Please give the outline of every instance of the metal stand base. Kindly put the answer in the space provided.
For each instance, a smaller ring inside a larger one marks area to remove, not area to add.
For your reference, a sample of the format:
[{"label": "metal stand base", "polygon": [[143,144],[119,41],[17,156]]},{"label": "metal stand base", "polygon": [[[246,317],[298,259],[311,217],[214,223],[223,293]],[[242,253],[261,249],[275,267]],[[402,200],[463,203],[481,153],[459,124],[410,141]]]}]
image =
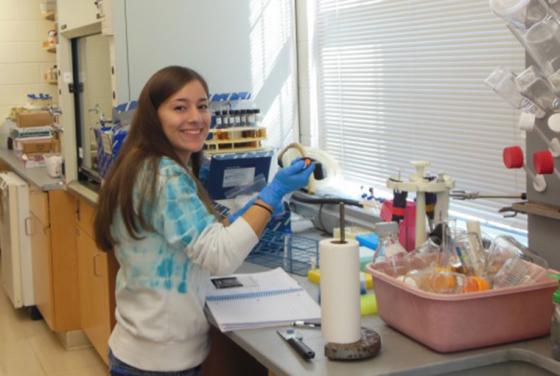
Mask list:
[{"label": "metal stand base", "polygon": [[331,360],[358,360],[370,358],[376,356],[379,352],[381,348],[381,339],[378,333],[371,329],[361,327],[361,339],[357,342],[346,344],[339,344],[330,342],[326,344],[324,348],[325,352],[325,356]]}]

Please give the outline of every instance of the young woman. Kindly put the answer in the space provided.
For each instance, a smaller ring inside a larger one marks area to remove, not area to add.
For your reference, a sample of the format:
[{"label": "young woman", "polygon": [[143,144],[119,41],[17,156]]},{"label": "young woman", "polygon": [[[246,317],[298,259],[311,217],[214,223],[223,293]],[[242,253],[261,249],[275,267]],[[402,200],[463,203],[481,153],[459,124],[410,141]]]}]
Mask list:
[{"label": "young woman", "polygon": [[197,178],[201,160],[201,151],[209,130],[211,115],[208,108],[208,87],[203,78],[191,69],[176,66],[161,69],[151,77],[142,90],[130,131],[117,159],[101,189],[94,226],[97,246],[106,251],[114,251],[120,266],[116,282],[116,325],[110,338],[110,370],[113,375],[181,375],[196,375],[200,373],[200,365],[209,352],[208,333],[209,326],[203,311],[208,276],[231,273],[240,265],[258,240],[271,215],[273,208],[278,207],[284,195],[305,186],[314,167],[300,160],[279,171],[269,185],[260,192],[256,201],[232,217],[237,219],[231,222],[216,217],[208,197]]}]

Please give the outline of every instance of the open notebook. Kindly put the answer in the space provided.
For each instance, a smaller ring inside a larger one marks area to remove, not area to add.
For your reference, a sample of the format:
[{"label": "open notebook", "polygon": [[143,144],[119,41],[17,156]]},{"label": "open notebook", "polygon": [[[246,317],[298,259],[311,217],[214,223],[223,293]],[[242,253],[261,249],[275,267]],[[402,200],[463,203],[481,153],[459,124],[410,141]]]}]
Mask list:
[{"label": "open notebook", "polygon": [[297,320],[314,321],[320,320],[320,308],[317,304],[302,287],[281,268],[268,271],[248,274],[237,274],[232,276],[211,278],[207,296],[206,303],[218,326],[222,332],[243,329],[283,325]]}]

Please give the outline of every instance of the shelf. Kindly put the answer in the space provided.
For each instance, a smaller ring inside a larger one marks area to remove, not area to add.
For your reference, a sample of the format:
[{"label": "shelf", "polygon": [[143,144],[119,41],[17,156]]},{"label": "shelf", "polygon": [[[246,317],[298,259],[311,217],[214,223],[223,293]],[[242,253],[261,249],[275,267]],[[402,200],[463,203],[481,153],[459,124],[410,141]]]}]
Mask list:
[{"label": "shelf", "polygon": [[49,42],[44,41],[42,45],[42,47],[45,51],[53,53],[57,52],[56,51],[56,45],[51,45],[47,43]]},{"label": "shelf", "polygon": [[50,21],[54,21],[55,19],[55,12],[53,11],[48,11],[50,12],[42,13],[43,18]]},{"label": "shelf", "polygon": [[520,203],[515,203],[511,206],[515,211],[527,214],[536,215],[549,218],[554,219],[560,220],[560,207],[540,203],[532,202],[518,202]]}]

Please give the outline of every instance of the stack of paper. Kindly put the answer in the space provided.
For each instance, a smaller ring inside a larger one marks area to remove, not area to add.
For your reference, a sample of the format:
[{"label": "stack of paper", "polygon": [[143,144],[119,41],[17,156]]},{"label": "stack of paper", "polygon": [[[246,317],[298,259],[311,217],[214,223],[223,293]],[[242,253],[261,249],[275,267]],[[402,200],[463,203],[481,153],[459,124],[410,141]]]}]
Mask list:
[{"label": "stack of paper", "polygon": [[284,325],[297,320],[320,321],[320,308],[317,304],[302,287],[281,268],[264,272],[247,274],[241,274],[225,277],[216,277],[211,279],[206,303],[218,326],[222,332],[243,329]]}]

